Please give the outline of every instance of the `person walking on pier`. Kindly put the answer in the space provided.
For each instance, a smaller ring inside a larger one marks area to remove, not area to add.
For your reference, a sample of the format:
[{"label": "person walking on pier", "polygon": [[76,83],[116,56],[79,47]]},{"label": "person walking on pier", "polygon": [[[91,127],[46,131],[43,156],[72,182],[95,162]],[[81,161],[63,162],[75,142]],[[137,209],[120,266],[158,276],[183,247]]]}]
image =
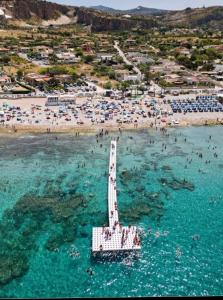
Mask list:
[{"label": "person walking on pier", "polygon": [[[115,207],[115,210],[117,210],[117,202],[114,203]],[[116,187],[115,185],[115,189],[116,191]]]}]

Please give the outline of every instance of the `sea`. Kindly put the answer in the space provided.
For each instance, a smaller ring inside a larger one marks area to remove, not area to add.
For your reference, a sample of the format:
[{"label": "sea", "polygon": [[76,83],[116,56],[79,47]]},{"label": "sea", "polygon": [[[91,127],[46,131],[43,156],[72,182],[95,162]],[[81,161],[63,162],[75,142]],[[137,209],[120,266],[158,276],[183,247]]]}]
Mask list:
[{"label": "sea", "polygon": [[[153,129],[110,133],[99,137],[93,135],[37,134],[12,137],[0,136],[0,297],[22,298],[83,297],[181,296],[223,295],[223,142],[221,126],[192,126],[183,128],[170,128],[165,132]],[[91,249],[93,227],[108,224],[107,198],[107,183],[110,143],[112,139],[118,139],[117,148],[117,173],[118,205],[120,222],[124,225],[137,225],[141,239],[141,250],[136,254],[119,254],[108,257],[93,257]]]}]

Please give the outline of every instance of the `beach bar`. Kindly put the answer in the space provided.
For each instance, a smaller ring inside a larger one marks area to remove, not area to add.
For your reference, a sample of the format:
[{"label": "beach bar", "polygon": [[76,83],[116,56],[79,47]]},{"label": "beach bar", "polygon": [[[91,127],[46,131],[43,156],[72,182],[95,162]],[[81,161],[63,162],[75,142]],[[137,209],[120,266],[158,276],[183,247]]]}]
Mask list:
[{"label": "beach bar", "polygon": [[116,150],[117,144],[115,140],[111,141],[110,154],[109,166],[108,183],[108,207],[109,227],[94,227],[92,234],[92,253],[98,253],[117,251],[130,251],[137,250],[141,249],[141,245],[139,236],[137,228],[134,226],[122,226],[119,221],[117,201],[116,180]]}]

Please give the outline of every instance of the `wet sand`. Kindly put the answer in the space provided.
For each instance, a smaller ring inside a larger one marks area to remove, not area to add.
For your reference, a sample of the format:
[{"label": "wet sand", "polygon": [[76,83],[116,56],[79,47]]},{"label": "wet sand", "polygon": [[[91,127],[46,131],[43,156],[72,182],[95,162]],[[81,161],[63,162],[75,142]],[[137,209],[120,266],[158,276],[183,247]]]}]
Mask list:
[{"label": "wet sand", "polygon": [[[214,118],[194,118],[193,116],[179,120],[179,124],[174,125],[170,125],[162,123],[162,124],[158,123],[157,126],[153,126],[142,124],[138,124],[137,128],[132,124],[119,124],[112,126],[108,124],[104,124],[88,126],[84,125],[71,125],[71,124],[64,126],[51,126],[49,134],[52,133],[57,134],[61,133],[70,134],[95,134],[103,129],[104,130],[108,130],[109,132],[113,132],[121,130],[123,131],[134,130],[151,129],[155,129],[159,130],[161,128],[175,127],[196,126],[202,126],[207,125],[205,126],[218,125],[223,125],[223,118],[218,120]],[[16,127],[10,126],[0,126],[0,135],[10,135],[17,136],[27,134],[31,134],[46,133],[49,126],[45,125],[22,125],[24,124],[18,125],[16,123]]]}]

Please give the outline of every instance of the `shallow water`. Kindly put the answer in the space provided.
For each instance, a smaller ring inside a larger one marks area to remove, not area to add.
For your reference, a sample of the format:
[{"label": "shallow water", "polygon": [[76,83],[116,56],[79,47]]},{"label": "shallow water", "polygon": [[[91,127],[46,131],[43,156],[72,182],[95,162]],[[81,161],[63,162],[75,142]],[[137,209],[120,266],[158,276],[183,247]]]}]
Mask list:
[{"label": "shallow water", "polygon": [[[135,224],[142,230],[142,248],[138,259],[128,258],[130,265],[125,264],[126,259],[122,258],[109,261],[104,260],[98,261],[91,258],[91,232],[93,226],[101,226],[107,222],[107,173],[110,140],[119,134],[114,133],[99,139],[99,144],[93,136],[77,137],[59,134],[56,140],[54,135],[26,136],[12,139],[8,138],[0,138],[0,297],[48,297],[147,296],[170,295],[219,295],[223,293],[223,274],[222,270],[223,232],[222,226],[223,208],[222,188],[223,176],[223,148],[222,127],[215,127],[192,127],[173,129],[168,129],[169,136],[153,130],[121,133],[117,148],[118,204],[121,221],[125,224]],[[68,255],[73,247],[81,256],[73,257]],[[91,266],[95,274],[90,277],[85,270]],[[197,240],[191,237],[195,235],[199,236]],[[211,160],[210,164],[205,164],[206,160]],[[198,153],[202,153],[203,157],[199,158]],[[218,156],[214,157],[215,151]]]}]

